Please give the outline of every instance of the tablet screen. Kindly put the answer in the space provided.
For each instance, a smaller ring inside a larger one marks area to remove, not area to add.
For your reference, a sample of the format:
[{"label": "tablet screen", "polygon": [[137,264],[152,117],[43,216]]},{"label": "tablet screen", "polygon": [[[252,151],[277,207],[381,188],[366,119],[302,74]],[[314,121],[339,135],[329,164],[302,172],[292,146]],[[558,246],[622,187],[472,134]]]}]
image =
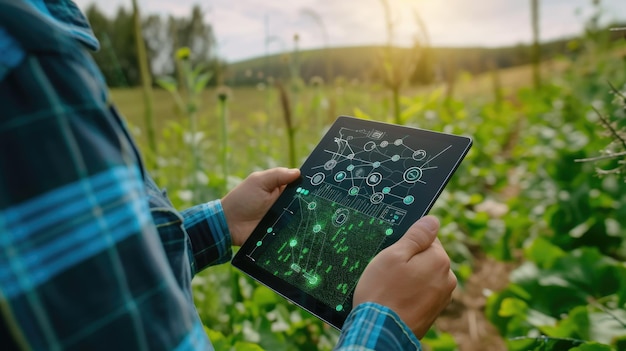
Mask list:
[{"label": "tablet screen", "polygon": [[300,179],[288,186],[235,256],[232,264],[257,280],[339,329],[352,308],[352,295],[361,273],[376,254],[399,239],[415,221],[426,214],[471,146],[471,138],[347,117],[339,117],[302,166]]}]

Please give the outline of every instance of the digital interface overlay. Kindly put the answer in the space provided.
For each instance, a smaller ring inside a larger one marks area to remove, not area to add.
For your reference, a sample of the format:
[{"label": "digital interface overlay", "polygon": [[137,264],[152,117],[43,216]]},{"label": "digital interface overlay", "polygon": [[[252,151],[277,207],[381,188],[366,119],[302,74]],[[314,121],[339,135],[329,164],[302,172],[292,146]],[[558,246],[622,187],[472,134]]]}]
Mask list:
[{"label": "digital interface overlay", "polygon": [[426,214],[471,145],[470,138],[342,117],[331,128],[301,168],[302,176],[298,182],[287,188],[237,255],[313,297],[338,314],[347,314],[351,309],[352,293],[363,270],[377,253],[399,239],[414,221]]}]

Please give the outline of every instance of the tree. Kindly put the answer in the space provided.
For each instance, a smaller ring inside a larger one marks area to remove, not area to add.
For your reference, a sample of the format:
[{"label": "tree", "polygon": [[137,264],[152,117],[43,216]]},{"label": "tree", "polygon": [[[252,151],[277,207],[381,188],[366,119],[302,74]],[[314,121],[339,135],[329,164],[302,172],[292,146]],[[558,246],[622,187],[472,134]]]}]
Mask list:
[{"label": "tree", "polygon": [[123,52],[118,52],[119,46],[116,48],[113,47],[113,43],[118,41],[114,37],[113,29],[116,24],[103,14],[99,9],[94,2],[87,9],[85,13],[87,18],[90,23],[95,36],[100,40],[100,50],[93,54],[94,59],[103,74],[108,85],[116,87],[130,85],[127,77],[127,73],[120,63],[120,57],[124,57],[133,53]]},{"label": "tree", "polygon": [[[144,16],[141,20],[141,31],[146,51],[147,58],[150,63],[150,76],[168,75],[177,71],[174,57],[177,50],[182,47],[189,47],[192,54],[190,58],[192,66],[203,65],[216,71],[222,66],[217,60],[215,47],[216,43],[212,26],[204,21],[204,13],[199,6],[194,6],[189,16],[177,18],[172,16],[166,19],[156,15]],[[124,7],[120,7],[114,17],[108,19],[94,3],[86,11],[86,15],[93,28],[94,33],[101,43],[101,49],[93,55],[96,62],[102,71],[109,86],[114,87],[125,87],[141,85],[140,70],[138,64],[138,53],[132,12],[127,11]]]}]

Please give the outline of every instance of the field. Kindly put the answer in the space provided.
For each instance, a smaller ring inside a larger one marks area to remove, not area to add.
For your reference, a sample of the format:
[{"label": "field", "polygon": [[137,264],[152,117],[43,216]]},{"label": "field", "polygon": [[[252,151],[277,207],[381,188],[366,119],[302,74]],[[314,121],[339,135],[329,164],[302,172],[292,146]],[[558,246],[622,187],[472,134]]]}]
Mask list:
[{"label": "field", "polygon": [[[431,212],[442,220],[441,239],[453,261],[453,268],[460,281],[454,300],[423,341],[427,350],[565,350],[578,346],[578,350],[626,350],[626,193],[624,157],[607,157],[626,151],[621,131],[626,130],[624,88],[626,81],[623,42],[608,52],[595,47],[573,59],[558,59],[545,64],[542,87],[531,88],[530,66],[514,68],[480,76],[460,75],[454,86],[444,84],[421,88],[404,88],[401,99],[402,119],[407,125],[472,136],[475,145]],[[179,208],[221,196],[252,171],[278,166],[299,165],[338,114],[392,122],[392,101],[385,87],[339,80],[330,84],[287,85],[295,144],[293,161],[289,154],[289,133],[278,89],[267,84],[225,92],[212,89],[181,95],[182,103],[177,104],[169,91],[153,89],[157,153],[149,152],[144,125],[141,90],[113,90],[112,97],[131,125],[159,184],[168,188],[171,199]],[[194,279],[196,304],[217,350],[330,350],[339,333],[234,270],[228,265],[207,269]],[[602,155],[607,158],[596,162],[575,161]]]}]

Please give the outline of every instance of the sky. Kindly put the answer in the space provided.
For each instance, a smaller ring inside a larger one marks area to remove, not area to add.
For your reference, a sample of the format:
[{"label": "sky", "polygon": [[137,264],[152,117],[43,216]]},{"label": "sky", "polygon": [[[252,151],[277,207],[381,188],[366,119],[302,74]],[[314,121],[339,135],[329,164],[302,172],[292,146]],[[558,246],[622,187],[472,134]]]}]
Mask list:
[{"label": "sky", "polygon": [[[231,62],[264,55],[266,51],[266,38],[271,38],[267,49],[270,54],[292,49],[294,33],[299,35],[299,47],[304,49],[336,46],[376,45],[385,43],[387,36],[384,13],[381,0],[144,0],[138,0],[143,14],[152,14],[184,16],[190,14],[192,5],[198,3],[204,11],[206,21],[213,26],[218,46],[218,55]],[[389,0],[392,18],[395,24],[394,44],[408,46],[420,30],[415,19],[415,13],[419,14],[427,29],[432,45],[437,46],[479,46],[492,47],[531,42],[530,13],[530,0]],[[583,22],[593,14],[592,0],[540,0],[540,14],[541,40],[548,40],[577,34],[583,30]],[[601,0],[602,22],[617,21],[626,22],[626,0]],[[130,9],[131,0],[107,0],[98,2],[97,6],[107,14],[112,16],[120,5]],[[94,0],[74,0],[84,10]]]}]

